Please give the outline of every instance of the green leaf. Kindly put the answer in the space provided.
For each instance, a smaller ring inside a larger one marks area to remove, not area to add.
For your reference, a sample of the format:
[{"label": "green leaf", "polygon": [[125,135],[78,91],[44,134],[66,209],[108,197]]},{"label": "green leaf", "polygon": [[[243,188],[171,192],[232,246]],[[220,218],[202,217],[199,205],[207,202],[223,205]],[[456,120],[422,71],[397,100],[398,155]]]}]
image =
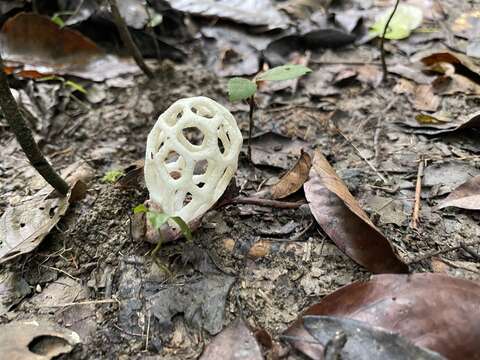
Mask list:
[{"label": "green leaf", "polygon": [[78,91],[84,94],[87,94],[87,90],[81,85],[73,81],[69,80],[68,80],[64,82],[65,86],[67,86],[71,87],[74,91]]},{"label": "green leaf", "polygon": [[141,213],[147,213],[149,211],[147,207],[143,204],[140,204],[138,205],[134,208],[133,209],[134,214]]},{"label": "green leaf", "polygon": [[297,78],[306,74],[312,71],[312,70],[305,66],[301,65],[292,64],[284,65],[272,68],[261,74],[255,79],[258,81],[276,81],[289,80]]},{"label": "green leaf", "polygon": [[177,216],[174,216],[170,219],[176,222],[180,228],[183,234],[187,240],[192,241],[192,235],[191,230],[188,225],[181,217]]},{"label": "green leaf", "polygon": [[[399,4],[389,24],[385,37],[386,39],[397,40],[406,38],[410,35],[412,31],[421,25],[423,18],[423,13],[421,9],[413,5],[405,4]],[[381,37],[385,28],[387,22],[394,8],[392,7],[384,12],[370,29],[369,33],[372,35]]]},{"label": "green leaf", "polygon": [[148,211],[147,214],[147,218],[154,228],[158,230],[159,229],[170,219],[170,216],[164,213],[157,212],[153,211]]},{"label": "green leaf", "polygon": [[61,18],[59,13],[55,13],[51,18],[51,21],[58,25],[61,28],[65,26],[65,23],[62,18]]},{"label": "green leaf", "polygon": [[234,102],[250,98],[256,93],[257,87],[256,83],[251,81],[247,79],[236,77],[238,78],[233,78],[229,80],[228,85],[228,92],[230,101]]},{"label": "green leaf", "polygon": [[119,170],[111,170],[106,172],[102,179],[103,182],[111,183],[115,183],[120,177],[124,175],[123,171]]}]

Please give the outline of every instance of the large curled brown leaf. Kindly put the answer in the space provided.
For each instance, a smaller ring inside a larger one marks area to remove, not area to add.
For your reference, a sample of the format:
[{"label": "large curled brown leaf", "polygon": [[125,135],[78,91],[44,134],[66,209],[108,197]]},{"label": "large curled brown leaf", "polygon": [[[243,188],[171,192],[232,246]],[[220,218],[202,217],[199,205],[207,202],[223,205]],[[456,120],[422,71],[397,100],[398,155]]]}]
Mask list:
[{"label": "large curled brown leaf", "polygon": [[127,73],[133,73],[138,72],[138,66],[130,59],[123,59],[111,54],[107,54],[92,41],[77,31],[66,28],[61,28],[46,17],[32,13],[20,13],[5,22],[0,32],[0,38],[2,57],[6,60],[7,70],[13,73],[16,64],[21,67],[21,75],[28,77],[38,77],[42,75],[59,75],[68,74],[97,81],[101,81]]},{"label": "large curled brown leaf", "polygon": [[[422,274],[404,275],[394,274],[373,276],[371,280],[366,282],[356,282],[346,286],[327,296],[320,302],[310,307],[303,315],[324,315],[342,317],[361,321],[397,333],[418,345],[439,353],[449,359],[480,359],[480,313],[479,309],[480,299],[480,284],[476,282],[447,276],[442,274],[424,273]],[[301,316],[285,333],[289,336],[299,338],[306,341],[291,341],[295,347],[312,358],[323,359],[323,346],[308,341],[315,341],[303,326]]]},{"label": "large curled brown leaf", "polygon": [[299,159],[292,169],[289,170],[279,181],[279,182],[273,185],[270,190],[273,199],[281,199],[286,197],[294,193],[300,189],[308,178],[310,169],[312,165],[312,161],[310,155],[307,153],[302,151],[301,155]]},{"label": "large curled brown leaf", "polygon": [[437,208],[440,209],[448,207],[454,207],[471,210],[480,210],[480,176],[475,176],[463,184],[458,187],[454,190],[442,201],[438,204]]},{"label": "large curled brown leaf", "polygon": [[375,226],[360,206],[323,155],[317,150],[315,154],[309,180],[304,185],[304,191],[314,217],[322,228],[342,251],[358,263],[374,273],[404,273],[409,271],[407,265],[401,261],[395,253],[391,244]]},{"label": "large curled brown leaf", "polygon": [[457,131],[466,130],[480,130],[480,112],[475,112],[475,113],[464,116],[457,117],[451,121],[435,121],[435,115],[428,115],[432,122],[427,124],[418,120],[425,118],[425,115],[419,116],[415,119],[408,119],[404,122],[397,124],[407,129],[408,129],[415,133],[420,134],[436,136],[436,135],[452,133]]}]

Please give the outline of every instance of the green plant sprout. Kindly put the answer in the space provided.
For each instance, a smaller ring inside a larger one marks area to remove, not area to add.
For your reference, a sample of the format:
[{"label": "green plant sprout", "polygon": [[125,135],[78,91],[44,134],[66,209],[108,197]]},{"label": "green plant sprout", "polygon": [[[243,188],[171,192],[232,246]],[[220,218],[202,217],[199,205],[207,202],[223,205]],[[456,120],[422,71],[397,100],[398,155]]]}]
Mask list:
[{"label": "green plant sprout", "polygon": [[68,16],[73,15],[76,13],[73,11],[60,11],[62,12],[58,12],[54,13],[52,17],[51,16],[51,21],[58,25],[61,29],[62,28],[65,26],[65,22],[62,18],[62,16]]},{"label": "green plant sprout", "polygon": [[153,227],[154,229],[158,231],[159,236],[159,240],[157,244],[150,254],[153,260],[159,268],[164,270],[165,272],[170,273],[169,269],[158,261],[157,256],[158,253],[164,240],[161,230],[162,227],[170,221],[175,222],[179,227],[182,233],[190,243],[193,239],[191,230],[187,223],[179,216],[172,216],[161,212],[153,211],[147,208],[144,204],[141,204],[136,206],[133,210],[134,214],[145,213],[147,219]]},{"label": "green plant sprout", "polygon": [[116,170],[108,170],[102,178],[103,183],[104,182],[113,184],[114,183],[122,176],[124,175],[124,172],[122,170],[118,170],[114,169]]},{"label": "green plant sprout", "polygon": [[313,71],[306,66],[294,64],[287,64],[281,66],[275,67],[268,70],[255,76],[252,80],[244,78],[236,77],[229,80],[228,85],[228,90],[229,100],[233,102],[245,100],[249,103],[249,121],[248,144],[248,157],[251,162],[251,142],[253,127],[253,116],[256,105],[255,104],[255,95],[257,91],[259,83],[263,81],[282,81],[295,79]]}]

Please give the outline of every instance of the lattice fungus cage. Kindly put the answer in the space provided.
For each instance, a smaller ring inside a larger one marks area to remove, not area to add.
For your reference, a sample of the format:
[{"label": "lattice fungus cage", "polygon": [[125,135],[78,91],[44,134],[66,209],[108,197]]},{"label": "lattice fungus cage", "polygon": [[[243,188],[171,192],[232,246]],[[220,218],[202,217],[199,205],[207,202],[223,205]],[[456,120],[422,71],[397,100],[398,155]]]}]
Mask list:
[{"label": "lattice fungus cage", "polygon": [[144,171],[146,184],[150,194],[150,199],[166,213],[170,215],[180,216],[187,223],[206,212],[222,195],[236,171],[238,163],[238,158],[242,144],[242,135],[232,114],[224,107],[212,99],[205,97],[194,97],[180,99],[170,106],[165,112],[161,114],[148,136]]}]

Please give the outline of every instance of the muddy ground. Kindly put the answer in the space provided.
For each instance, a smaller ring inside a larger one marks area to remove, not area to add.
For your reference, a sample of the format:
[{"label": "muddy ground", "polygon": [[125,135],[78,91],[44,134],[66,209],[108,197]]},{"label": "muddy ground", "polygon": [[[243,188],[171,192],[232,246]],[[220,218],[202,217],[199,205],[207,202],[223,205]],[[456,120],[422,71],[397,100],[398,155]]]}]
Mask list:
[{"label": "muddy ground", "polygon": [[[356,280],[369,278],[371,274],[341,252],[321,230],[306,205],[287,210],[253,205],[228,205],[208,212],[194,235],[193,244],[182,240],[164,246],[160,252],[161,261],[169,267],[171,275],[162,272],[147,254],[153,245],[134,238],[131,224],[132,208],[148,199],[148,193],[141,182],[124,189],[101,180],[108,170],[125,168],[144,156],[146,137],[158,115],[178,98],[203,95],[210,97],[230,108],[245,134],[248,126],[248,107],[230,104],[226,96],[226,79],[217,77],[204,66],[204,56],[199,46],[192,46],[189,62],[182,64],[166,61],[156,69],[157,78],[149,81],[144,75],[126,76],[116,82],[94,84],[101,101],[80,103],[68,99],[52,104],[52,116],[35,125],[37,139],[55,167],[61,169],[81,159],[92,167],[95,173],[84,200],[72,206],[64,218],[36,250],[2,266],[24,277],[31,293],[2,317],[3,324],[15,319],[46,318],[74,330],[82,337],[82,343],[63,359],[196,359],[214,334],[240,315],[254,329],[266,329],[275,340],[298,316],[302,310],[342,286]],[[480,145],[473,132],[434,137],[413,134],[398,126],[418,113],[404,95],[393,90],[401,77],[392,75],[381,85],[349,80],[330,95],[309,96],[307,90],[314,85],[308,77],[300,80],[295,94],[288,90],[260,94],[254,133],[263,135],[254,140],[254,155],[257,165],[253,166],[242,153],[235,181],[245,195],[252,194],[272,183],[296,161],[300,148],[321,150],[382,232],[392,241],[397,252],[413,272],[442,271],[460,277],[479,279],[480,263],[462,250],[432,254],[464,242],[470,243],[480,237],[479,213],[453,209],[435,210],[434,206],[448,192],[471,176],[480,174]],[[2,119],[0,123],[2,156],[0,171],[0,211],[39,188],[39,182]],[[313,71],[364,60],[380,73],[378,51],[373,43],[314,55],[309,64]],[[480,97],[458,94],[442,97],[441,107],[455,116],[472,113],[479,109]],[[418,162],[427,159],[423,183],[420,222],[417,231],[411,227]],[[392,45],[389,63],[406,62],[407,58]],[[58,91],[50,84],[29,83],[41,92]],[[284,154],[271,166],[272,157],[280,151]],[[286,357],[297,360],[303,357],[293,351]],[[424,47],[440,46],[438,41],[420,45]]]}]

